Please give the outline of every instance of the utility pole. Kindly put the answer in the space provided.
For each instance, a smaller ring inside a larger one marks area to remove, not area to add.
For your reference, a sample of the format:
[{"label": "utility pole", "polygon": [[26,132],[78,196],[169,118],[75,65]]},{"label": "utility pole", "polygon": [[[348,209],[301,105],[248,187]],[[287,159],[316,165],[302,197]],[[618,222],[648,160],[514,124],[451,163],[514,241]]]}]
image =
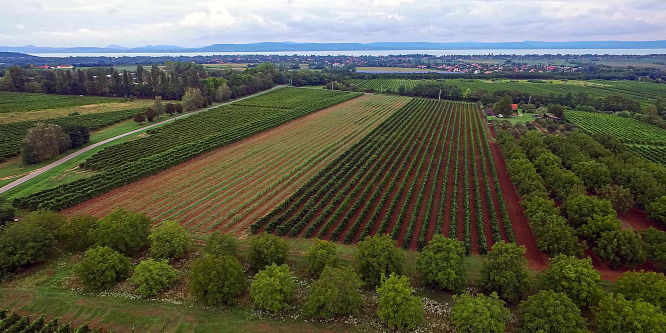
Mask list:
[{"label": "utility pole", "polygon": [[439,95],[438,100],[441,100],[441,95],[442,91],[443,90],[439,89]]}]

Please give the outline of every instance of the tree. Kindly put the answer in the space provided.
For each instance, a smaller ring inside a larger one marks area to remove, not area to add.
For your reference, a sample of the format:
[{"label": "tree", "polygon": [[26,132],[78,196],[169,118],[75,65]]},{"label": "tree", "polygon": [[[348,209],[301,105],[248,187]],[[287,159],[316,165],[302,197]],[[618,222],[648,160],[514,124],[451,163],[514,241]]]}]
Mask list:
[{"label": "tree", "polygon": [[619,230],[609,231],[602,233],[594,252],[601,257],[604,262],[610,262],[612,268],[618,268],[624,266],[635,266],[643,264],[646,260],[646,253],[639,235],[632,229],[621,229]]},{"label": "tree", "polygon": [[97,228],[91,230],[90,234],[95,243],[95,246],[107,246],[127,256],[133,256],[149,245],[148,237],[150,233],[151,220],[144,213],[134,213],[126,211],[122,209],[116,209],[111,213],[98,221]]},{"label": "tree", "polygon": [[595,161],[585,161],[573,165],[572,170],[583,182],[588,189],[597,189],[609,184],[611,181],[610,175],[610,171],[606,165]]},{"label": "tree", "polygon": [[640,300],[649,303],[662,310],[666,309],[666,277],[663,273],[651,272],[647,272],[642,270],[638,272],[629,271],[625,273],[617,279],[615,286],[615,292],[623,295],[628,300]]},{"label": "tree", "polygon": [[[570,256],[581,257],[587,246],[585,241],[579,242],[574,229],[564,221],[561,223],[548,223],[542,226],[538,226],[532,227],[534,232],[539,250],[549,254],[551,256],[562,254]],[[555,218],[564,220],[559,216],[555,216]]]},{"label": "tree", "polygon": [[567,199],[564,203],[563,207],[568,219],[569,223],[573,226],[577,228],[588,222],[596,216],[617,215],[610,202],[610,201],[600,199],[582,194],[580,194]]},{"label": "tree", "polygon": [[46,210],[37,210],[39,211],[34,211],[25,216],[23,220],[26,223],[36,228],[43,229],[47,231],[56,237],[58,236],[58,232],[61,226],[65,224],[67,220],[61,215],[52,211]]},{"label": "tree", "polygon": [[60,126],[52,124],[37,123],[34,127],[29,129],[26,136],[22,142],[22,159],[25,164],[34,164],[44,161],[65,151],[70,148],[72,143],[70,137],[62,130]]},{"label": "tree", "polygon": [[377,289],[378,299],[378,305],[377,314],[381,320],[391,327],[395,327],[400,330],[410,330],[415,328],[423,322],[424,312],[423,306],[421,300],[417,297],[412,295],[412,290],[408,278],[404,276],[393,274],[387,277]]},{"label": "tree", "polygon": [[653,261],[656,264],[660,266],[666,266],[666,232],[661,231],[654,228],[655,227],[651,227],[645,230],[639,231],[645,248],[647,257]]},{"label": "tree", "polygon": [[461,295],[454,295],[454,305],[451,311],[451,322],[456,328],[456,332],[467,333],[501,333],[505,332],[506,322],[509,316],[510,312],[504,305],[504,301],[500,299],[497,293],[492,293],[489,297],[482,294],[475,296],[466,293]]},{"label": "tree", "polygon": [[598,301],[602,294],[600,283],[600,273],[594,269],[590,258],[580,259],[573,257],[562,255],[558,255],[551,259],[549,268],[539,276],[539,282],[544,290],[551,290],[566,294],[578,307],[584,307],[594,305]]},{"label": "tree", "polygon": [[150,246],[150,256],[156,259],[174,259],[183,257],[188,252],[192,246],[192,238],[185,228],[175,221],[168,220],[163,222],[159,227],[153,229],[149,236]]},{"label": "tree", "polygon": [[231,305],[237,303],[237,297],[245,288],[246,282],[240,262],[235,258],[228,256],[207,255],[206,257],[197,260],[192,263],[190,278],[190,286],[192,295],[200,301],[210,306],[217,306],[225,304]]},{"label": "tree", "polygon": [[664,332],[664,327],[666,327],[666,315],[660,312],[658,308],[651,304],[638,300],[633,301],[627,300],[620,294],[609,294],[600,300],[599,305],[593,309],[595,316],[594,322],[598,332],[611,333],[627,333],[632,332],[639,333],[651,333]]},{"label": "tree", "polygon": [[507,95],[505,95],[494,105],[494,109],[496,113],[497,114],[501,114],[505,117],[510,117],[512,114],[512,105],[513,101],[511,97]]},{"label": "tree", "polygon": [[547,112],[559,118],[564,119],[565,115],[564,114],[564,109],[561,105],[557,104],[551,104],[547,106]]},{"label": "tree", "polygon": [[160,96],[156,96],[154,99],[152,107],[153,110],[155,110],[158,119],[160,118],[163,113],[164,115],[165,110],[164,105],[162,101],[162,97]]},{"label": "tree", "polygon": [[317,239],[314,244],[310,247],[306,253],[306,257],[308,264],[308,270],[309,274],[318,277],[324,270],[326,266],[336,267],[339,262],[339,258],[336,252],[336,247],[333,243],[323,240]]},{"label": "tree", "polygon": [[176,112],[179,113],[183,113],[183,104],[181,103],[175,103],[176,108]]},{"label": "tree", "polygon": [[526,269],[527,261],[524,257],[526,251],[524,246],[518,246],[513,243],[498,242],[493,245],[492,249],[487,255],[483,264],[481,273],[482,277],[482,284],[486,290],[494,291],[498,293],[500,297],[509,301],[514,302],[519,301],[529,289],[530,285],[530,281],[528,273]]},{"label": "tree", "polygon": [[61,226],[58,233],[60,242],[62,243],[65,248],[71,251],[82,251],[93,245],[93,240],[90,236],[90,231],[96,228],[98,219],[96,217],[89,215],[79,215],[73,217],[66,223]]},{"label": "tree", "polygon": [[145,117],[144,113],[136,113],[133,118],[133,121],[139,124],[142,124],[146,119],[146,115]]},{"label": "tree", "polygon": [[538,294],[528,297],[527,301],[520,304],[519,317],[519,332],[526,333],[582,333],[589,332],[586,328],[586,321],[581,315],[581,311],[569,298],[566,294],[555,292],[551,290],[542,290]]},{"label": "tree", "polygon": [[208,254],[215,255],[228,255],[234,257],[238,257],[238,240],[231,235],[220,232],[217,232],[210,235],[208,239],[204,248],[204,252]]},{"label": "tree", "polygon": [[466,283],[466,276],[464,262],[465,253],[462,243],[456,240],[447,238],[441,235],[435,235],[427,246],[423,250],[417,260],[417,267],[422,280],[427,283],[452,292],[461,292]]},{"label": "tree", "polygon": [[585,189],[583,182],[571,171],[558,166],[546,168],[543,173],[543,179],[554,195],[558,199],[563,200],[575,195],[583,194]]},{"label": "tree", "polygon": [[253,267],[257,270],[263,269],[267,266],[272,264],[283,265],[286,261],[288,250],[288,245],[285,240],[272,234],[265,233],[260,236],[253,237],[250,244],[250,261]]},{"label": "tree", "polygon": [[85,258],[76,266],[75,271],[82,283],[87,287],[93,289],[104,289],[112,287],[115,283],[126,278],[129,272],[129,259],[125,257],[121,254],[109,247],[105,246],[90,249],[85,252]]},{"label": "tree", "polygon": [[12,66],[6,71],[4,76],[0,81],[0,90],[18,92],[24,91],[25,81],[25,76],[24,72],[22,68],[18,66]]},{"label": "tree", "polygon": [[578,229],[578,234],[587,240],[592,243],[596,243],[604,232],[620,230],[622,227],[622,222],[612,215],[608,215],[602,216],[598,215],[594,215],[589,221]]},{"label": "tree", "polygon": [[157,295],[162,290],[171,286],[176,282],[178,275],[177,270],[171,267],[166,260],[158,261],[152,259],[148,259],[140,262],[135,269],[130,281],[137,286],[137,292],[144,297],[148,297]]},{"label": "tree", "polygon": [[256,305],[265,310],[275,313],[281,310],[289,307],[289,302],[292,300],[296,285],[294,278],[288,266],[284,264],[279,266],[274,263],[256,274],[250,288],[250,294]]},{"label": "tree", "polygon": [[145,118],[150,122],[154,122],[153,121],[158,115],[156,111],[152,108],[148,107],[150,108],[147,108],[144,114]]},{"label": "tree", "polygon": [[64,133],[65,133],[69,136],[71,143],[71,148],[77,148],[82,146],[89,141],[90,135],[88,128],[83,126],[73,125],[67,125],[61,127]]},{"label": "tree", "polygon": [[0,227],[4,225],[8,222],[14,221],[15,211],[12,205],[7,204],[4,198],[0,197]]},{"label": "tree", "polygon": [[205,99],[198,88],[188,88],[185,93],[182,99],[182,103],[184,110],[189,111],[202,107],[203,107],[207,104]]},{"label": "tree", "polygon": [[387,276],[392,273],[401,274],[404,260],[404,252],[396,247],[397,243],[387,234],[375,234],[377,235],[367,237],[362,241],[357,244],[357,250],[353,259],[353,263],[356,270],[366,284],[373,286],[379,285],[383,276]]},{"label": "tree", "polygon": [[12,222],[7,225],[0,228],[0,278],[27,265],[44,261],[47,255],[51,253],[55,248],[56,242],[53,233],[48,229],[40,225],[35,224],[28,221],[21,221],[17,222]]},{"label": "tree", "polygon": [[226,100],[230,99],[232,95],[232,91],[226,83],[224,83],[218,87],[215,92],[215,100],[218,102],[226,101]]},{"label": "tree", "polygon": [[613,208],[619,213],[623,214],[625,213],[634,206],[634,198],[630,190],[623,187],[619,185],[613,184],[608,184],[596,189],[597,196],[601,199],[606,200],[611,202]]},{"label": "tree", "polygon": [[170,116],[176,113],[177,109],[176,104],[172,103],[167,103],[165,107],[165,113],[170,115]]},{"label": "tree", "polygon": [[358,312],[363,302],[363,298],[359,292],[362,282],[356,273],[349,267],[339,267],[326,266],[317,281],[312,284],[305,305],[305,310],[306,314],[312,317],[317,318],[329,319],[339,315],[344,315]]},{"label": "tree", "polygon": [[662,196],[656,201],[651,203],[646,206],[646,212],[648,213],[648,217],[653,220],[666,224],[666,196]]}]

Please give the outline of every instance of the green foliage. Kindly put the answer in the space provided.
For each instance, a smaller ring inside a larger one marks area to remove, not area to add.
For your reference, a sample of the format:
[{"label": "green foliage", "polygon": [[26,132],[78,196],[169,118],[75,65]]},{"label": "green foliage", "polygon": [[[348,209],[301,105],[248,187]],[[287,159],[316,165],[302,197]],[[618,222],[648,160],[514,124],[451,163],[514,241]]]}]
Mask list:
[{"label": "green foliage", "polygon": [[510,117],[512,113],[512,105],[513,101],[511,97],[507,95],[504,95],[498,102],[494,104],[494,109],[496,113],[497,114],[501,114],[505,117]]},{"label": "green foliage", "polygon": [[612,215],[608,215],[602,216],[598,215],[594,215],[589,221],[589,222],[583,225],[578,229],[578,233],[580,236],[593,243],[597,242],[601,236],[604,232],[620,230],[622,227],[622,222],[618,220],[616,216]]},{"label": "green foliage", "polygon": [[578,307],[584,307],[594,305],[598,301],[602,294],[600,283],[600,274],[593,266],[590,258],[580,259],[563,255],[558,255],[551,259],[550,266],[546,271],[539,276],[541,287],[545,290],[551,290],[566,294]]},{"label": "green foliage", "polygon": [[661,231],[652,227],[638,232],[642,238],[646,252],[647,257],[657,264],[660,265],[666,265],[666,232]]},{"label": "green foliage", "polygon": [[575,195],[578,195],[584,193],[585,186],[581,180],[572,172],[559,166],[554,167],[552,166],[546,168],[543,173],[543,178],[547,186],[557,199],[563,200]]},{"label": "green foliage", "polygon": [[492,293],[489,297],[482,294],[475,296],[466,293],[454,296],[454,305],[451,311],[451,321],[456,328],[456,332],[467,333],[501,333],[505,332],[506,322],[509,316],[510,312],[504,305],[504,301],[500,299],[497,293]]},{"label": "green foliage", "polygon": [[157,295],[160,291],[172,285],[176,282],[178,275],[177,270],[171,267],[166,260],[156,261],[152,259],[148,259],[140,262],[135,269],[130,281],[137,286],[137,292],[143,296],[146,297]]},{"label": "green foliage", "polygon": [[585,241],[579,242],[574,229],[564,221],[561,223],[548,223],[543,226],[533,228],[539,250],[554,256],[561,254],[570,256],[581,257],[587,246]]},{"label": "green foliage", "polygon": [[666,327],[666,315],[660,312],[658,308],[651,304],[638,300],[633,301],[627,300],[620,294],[609,294],[600,300],[598,306],[594,308],[595,317],[594,321],[598,332],[611,333],[657,333],[664,332],[664,327]]},{"label": "green foliage", "polygon": [[627,272],[617,279],[615,286],[615,292],[623,295],[628,300],[640,300],[649,303],[662,310],[666,309],[666,277],[663,273],[651,272],[646,272],[641,270],[640,272]]},{"label": "green foliage", "polygon": [[60,241],[65,248],[71,251],[84,251],[94,243],[90,235],[90,231],[96,228],[98,219],[96,217],[89,215],[79,215],[70,218],[69,222],[65,223],[60,227],[58,232]]},{"label": "green foliage", "polygon": [[254,268],[258,270],[264,269],[267,266],[272,264],[281,265],[285,263],[286,261],[288,250],[288,245],[285,240],[275,235],[265,233],[262,235],[253,237],[250,244],[250,261]]},{"label": "green foliage", "polygon": [[297,286],[293,276],[288,266],[284,264],[279,266],[272,264],[256,274],[250,288],[250,294],[256,305],[265,310],[275,313],[281,310],[289,307],[289,303],[292,299]]},{"label": "green foliage", "polygon": [[466,280],[466,275],[464,263],[464,249],[462,243],[456,240],[443,237],[442,235],[435,235],[427,246],[423,250],[417,261],[417,268],[422,280],[427,283],[452,292],[461,292],[465,286]]},{"label": "green foliage", "polygon": [[319,277],[321,274],[327,266],[336,267],[339,262],[339,258],[336,252],[336,247],[333,243],[323,240],[317,239],[315,243],[310,247],[306,253],[306,257],[308,264],[308,274]]},{"label": "green foliage", "polygon": [[358,312],[363,302],[363,298],[359,292],[362,282],[356,273],[349,267],[338,267],[326,266],[317,281],[312,284],[305,305],[305,312],[310,316],[316,318],[330,319],[336,316],[350,314]]},{"label": "green foliage", "polygon": [[614,216],[617,214],[608,200],[601,200],[595,197],[588,196],[584,194],[580,194],[573,197],[569,198],[564,202],[563,207],[569,222],[575,227],[579,227],[588,222],[595,216],[603,216],[610,215]]},{"label": "green foliage", "polygon": [[70,138],[58,125],[41,123],[37,123],[34,127],[29,129],[26,136],[22,142],[22,159],[25,164],[35,164],[44,161],[65,151],[70,148],[72,144]]},{"label": "green foliage", "polygon": [[75,267],[75,272],[84,286],[93,289],[104,289],[112,287],[115,283],[126,278],[130,268],[129,259],[111,248],[106,246],[93,248],[85,252],[85,258]]},{"label": "green foliage", "polygon": [[245,277],[240,262],[235,257],[227,256],[208,255],[205,257],[197,260],[192,263],[190,278],[190,286],[192,295],[203,303],[212,306],[217,306],[225,304],[231,305],[236,303],[238,295],[245,289],[246,285]]},{"label": "green foliage", "polygon": [[635,266],[643,264],[646,260],[646,253],[639,235],[632,229],[623,229],[618,230],[603,232],[594,251],[598,255],[606,262],[610,262],[612,268],[618,268],[622,266]]},{"label": "green foliage", "polygon": [[524,257],[525,251],[525,246],[519,246],[513,243],[498,242],[493,245],[492,250],[487,255],[483,265],[481,273],[482,277],[482,284],[486,290],[494,291],[498,293],[500,297],[511,302],[515,302],[521,299],[525,293],[529,290],[530,285],[530,281],[528,273],[526,269],[527,261]]},{"label": "green foliage", "polygon": [[588,189],[596,189],[609,184],[611,181],[610,175],[610,171],[607,166],[601,163],[594,161],[585,161],[573,165],[572,170],[584,183]]},{"label": "green foliage", "polygon": [[162,222],[162,224],[158,227],[153,229],[148,237],[150,242],[150,256],[156,259],[173,259],[182,257],[189,251],[192,246],[192,238],[188,231],[176,221],[167,220]]},{"label": "green foliage", "polygon": [[662,196],[656,201],[651,203],[646,206],[646,210],[650,219],[666,224],[666,196]]},{"label": "green foliage", "polygon": [[400,330],[407,330],[414,329],[423,322],[424,312],[423,306],[421,300],[417,297],[412,295],[412,290],[408,277],[392,274],[377,288],[378,298],[378,306],[377,313],[380,319],[391,327],[395,327]]},{"label": "green foliage", "polygon": [[145,248],[149,243],[148,237],[150,233],[151,220],[144,213],[134,213],[126,211],[122,209],[116,209],[113,212],[99,220],[97,228],[91,230],[90,234],[95,243],[95,246],[108,246],[125,255],[130,256],[134,255]]},{"label": "green foliage", "polygon": [[0,197],[0,226],[4,225],[7,221],[8,222],[14,221],[15,216],[15,212],[14,207],[7,203],[3,197]]},{"label": "green foliage", "polygon": [[397,243],[387,234],[377,234],[373,236],[367,237],[357,245],[357,250],[354,256],[353,262],[356,270],[367,285],[378,286],[383,278],[393,273],[398,274],[402,273],[404,258],[404,252],[396,247]]},{"label": "green foliage", "polygon": [[528,297],[527,301],[520,304],[519,332],[524,333],[580,333],[589,332],[586,328],[586,321],[581,315],[581,311],[569,298],[566,294],[555,292],[551,290],[542,290],[538,294]]},{"label": "green foliage", "polygon": [[63,225],[67,222],[66,218],[59,214],[51,211],[45,210],[38,210],[30,213],[24,217],[23,221],[29,224],[46,230],[53,234],[54,236],[58,236],[58,231],[62,225]]},{"label": "green foliage", "polygon": [[228,255],[234,257],[238,257],[239,252],[238,247],[238,240],[234,236],[220,232],[217,232],[210,235],[203,250],[206,253],[212,255]]},{"label": "green foliage", "polygon": [[611,184],[607,184],[596,190],[597,196],[601,199],[610,201],[614,209],[619,213],[625,213],[634,206],[634,196],[632,195],[630,190],[623,187],[619,185]]},{"label": "green foliage", "polygon": [[0,227],[0,277],[2,277],[23,267],[23,266],[44,261],[47,255],[55,249],[56,242],[53,233],[42,225],[25,220],[18,222],[10,222],[8,225]]}]

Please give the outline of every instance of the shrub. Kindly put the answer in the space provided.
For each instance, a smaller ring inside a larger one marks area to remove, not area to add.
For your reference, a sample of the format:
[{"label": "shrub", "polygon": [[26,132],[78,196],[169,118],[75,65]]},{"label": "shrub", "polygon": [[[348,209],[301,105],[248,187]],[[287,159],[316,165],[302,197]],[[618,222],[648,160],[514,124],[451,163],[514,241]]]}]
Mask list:
[{"label": "shrub", "polygon": [[178,274],[177,270],[171,267],[166,260],[156,261],[152,259],[148,259],[140,262],[135,269],[132,277],[131,278],[131,282],[137,286],[137,292],[145,297],[154,296],[162,290],[172,285],[177,279]]},{"label": "shrub", "polygon": [[532,228],[534,232],[539,250],[547,253],[551,256],[555,256],[559,254],[580,257],[582,256],[587,246],[585,241],[579,242],[574,228],[567,224],[549,223],[540,227],[536,226]]},{"label": "shrub", "polygon": [[71,251],[84,251],[94,243],[89,234],[97,225],[97,218],[90,215],[80,215],[72,217],[69,221],[61,226],[58,233],[61,242],[65,248]]},{"label": "shrub", "polygon": [[460,292],[464,288],[466,280],[464,261],[464,248],[461,242],[453,239],[446,238],[441,235],[435,235],[427,246],[423,250],[417,261],[417,267],[423,281],[437,287],[455,292]]},{"label": "shrub", "polygon": [[617,279],[615,286],[615,292],[622,294],[628,300],[639,300],[649,303],[662,310],[666,310],[666,277],[663,273],[651,272],[646,272],[641,270],[640,272],[627,272]]},{"label": "shrub", "polygon": [[45,260],[46,256],[55,249],[56,242],[52,233],[48,230],[38,225],[34,225],[25,220],[18,222],[12,222],[7,225],[0,228],[0,278],[4,276],[8,273],[16,271],[26,265],[40,262]]},{"label": "shrub", "polygon": [[482,285],[488,290],[498,292],[500,297],[509,301],[514,302],[519,301],[529,289],[530,285],[530,281],[528,273],[526,269],[527,261],[524,257],[525,251],[525,246],[519,246],[513,243],[498,242],[493,245],[492,249],[487,255],[482,268]]},{"label": "shrub", "polygon": [[566,294],[555,292],[551,290],[546,291],[542,290],[538,294],[528,297],[527,301],[520,303],[519,332],[526,333],[580,333],[589,332],[586,328],[586,320],[581,316],[581,312],[577,306],[568,298]]},{"label": "shrub", "polygon": [[227,255],[235,257],[238,257],[238,242],[236,238],[231,235],[220,232],[217,232],[210,235],[208,239],[204,248],[204,252],[208,254],[215,255]]},{"label": "shrub", "polygon": [[391,327],[395,327],[400,330],[408,330],[416,328],[423,321],[424,311],[422,303],[420,299],[412,295],[412,290],[408,277],[392,274],[389,278],[385,279],[377,289],[378,297],[378,306],[377,313],[380,319]]},{"label": "shrub", "polygon": [[624,266],[635,266],[643,264],[646,260],[646,253],[639,235],[633,229],[620,229],[622,230],[609,231],[602,233],[594,252],[601,257],[603,261],[610,262],[612,268],[618,268]]},{"label": "shrub", "polygon": [[455,304],[451,311],[451,321],[458,332],[475,333],[501,333],[505,332],[506,321],[510,313],[508,309],[504,307],[504,303],[496,293],[492,293],[489,297],[479,293],[476,297],[466,293],[461,295],[455,295],[454,300]]},{"label": "shrub", "polygon": [[126,278],[129,272],[129,259],[111,248],[106,247],[96,247],[85,252],[85,257],[76,267],[75,272],[83,284],[87,287],[93,289],[104,289],[112,287],[115,283]]},{"label": "shrub", "polygon": [[373,286],[379,285],[383,276],[387,276],[392,273],[401,274],[404,258],[404,252],[396,247],[397,243],[387,234],[377,235],[367,237],[362,241],[358,243],[356,252],[353,261],[355,267],[364,282]]},{"label": "shrub", "polygon": [[264,233],[263,235],[252,238],[250,245],[250,261],[255,269],[260,270],[269,265],[274,264],[280,265],[285,263],[287,258],[288,246],[285,240],[275,235]]},{"label": "shrub", "polygon": [[600,300],[598,306],[594,308],[595,317],[594,321],[597,327],[597,332],[612,333],[643,332],[664,332],[664,327],[666,327],[666,315],[662,313],[653,305],[639,300],[633,301],[626,300],[621,294],[609,294]]},{"label": "shrub", "polygon": [[314,244],[310,247],[306,253],[306,257],[308,264],[308,273],[318,277],[324,270],[328,266],[334,267],[338,265],[339,258],[336,252],[336,247],[333,243],[323,240],[317,239]]},{"label": "shrub", "polygon": [[632,195],[630,190],[623,187],[619,185],[612,184],[608,184],[596,190],[596,192],[599,198],[604,199],[610,201],[614,209],[619,213],[625,213],[634,206],[634,196]]},{"label": "shrub", "polygon": [[639,232],[643,241],[647,256],[651,260],[658,265],[666,266],[666,232],[651,227],[647,229]]},{"label": "shrub", "polygon": [[597,302],[602,295],[602,291],[600,285],[600,273],[594,269],[590,258],[580,259],[563,255],[558,255],[551,259],[550,266],[544,273],[538,277],[543,289],[564,293],[579,307],[591,306]]},{"label": "shrub", "polygon": [[618,220],[616,216],[611,215],[607,215],[603,216],[595,215],[589,221],[589,222],[583,225],[578,229],[578,233],[580,236],[593,243],[597,242],[603,233],[610,231],[614,231],[622,229],[622,222]]},{"label": "shrub", "polygon": [[666,224],[666,196],[662,196],[657,200],[651,203],[646,206],[646,212],[648,213],[648,217],[653,220]]},{"label": "shrub", "polygon": [[192,263],[190,278],[190,286],[192,295],[200,301],[211,306],[226,304],[235,304],[237,300],[237,296],[245,289],[246,283],[241,264],[237,259],[230,256],[224,256],[208,255],[205,257],[197,260]]},{"label": "shrub", "polygon": [[362,282],[356,273],[349,267],[339,267],[326,266],[318,280],[311,285],[309,294],[305,306],[305,313],[312,317],[329,319],[339,315],[343,315],[357,313],[364,299],[359,292]]},{"label": "shrub", "polygon": [[281,310],[287,308],[293,296],[296,286],[292,273],[287,265],[279,265],[273,264],[256,274],[250,288],[250,294],[256,305],[263,309],[276,313]]},{"label": "shrub", "polygon": [[150,246],[150,256],[156,259],[173,259],[182,257],[189,251],[192,246],[192,238],[185,228],[183,228],[177,221],[163,221],[159,227],[153,229],[149,236]]},{"label": "shrub", "polygon": [[585,194],[580,194],[567,199],[564,203],[563,207],[569,222],[575,227],[579,227],[586,223],[595,216],[604,216],[611,215],[615,217],[616,213],[611,204],[610,201],[604,200],[589,196]]},{"label": "shrub", "polygon": [[608,167],[604,164],[594,161],[585,161],[573,165],[572,170],[584,183],[588,189],[596,189],[608,184],[611,182],[610,171]]},{"label": "shrub", "polygon": [[66,218],[59,214],[51,211],[45,210],[33,211],[24,217],[23,222],[31,225],[45,230],[51,233],[54,237],[58,237],[58,230],[67,222]]},{"label": "shrub", "polygon": [[108,246],[125,255],[131,256],[137,253],[143,249],[148,245],[148,237],[150,233],[151,220],[144,213],[134,213],[128,212],[122,209],[116,209],[111,213],[98,221],[98,225],[96,229],[91,230],[91,236],[94,241],[96,246]]}]

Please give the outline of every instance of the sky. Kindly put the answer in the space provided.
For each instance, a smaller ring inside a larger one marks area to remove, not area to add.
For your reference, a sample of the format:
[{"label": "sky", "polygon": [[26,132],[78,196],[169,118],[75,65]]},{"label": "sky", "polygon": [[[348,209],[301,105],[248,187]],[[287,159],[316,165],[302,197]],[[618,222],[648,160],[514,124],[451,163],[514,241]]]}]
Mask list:
[{"label": "sky", "polygon": [[551,1],[535,0],[524,1],[504,0],[296,0],[228,0],[215,1],[195,0],[180,1],[169,0],[0,0],[0,46],[19,46],[30,45],[59,47],[120,45],[126,47],[135,47],[147,45],[176,45],[186,47],[199,47],[217,43],[292,42],[452,42],[474,41],[485,42],[523,41],[593,41],[616,40],[666,40],[666,1],[570,0]]}]

